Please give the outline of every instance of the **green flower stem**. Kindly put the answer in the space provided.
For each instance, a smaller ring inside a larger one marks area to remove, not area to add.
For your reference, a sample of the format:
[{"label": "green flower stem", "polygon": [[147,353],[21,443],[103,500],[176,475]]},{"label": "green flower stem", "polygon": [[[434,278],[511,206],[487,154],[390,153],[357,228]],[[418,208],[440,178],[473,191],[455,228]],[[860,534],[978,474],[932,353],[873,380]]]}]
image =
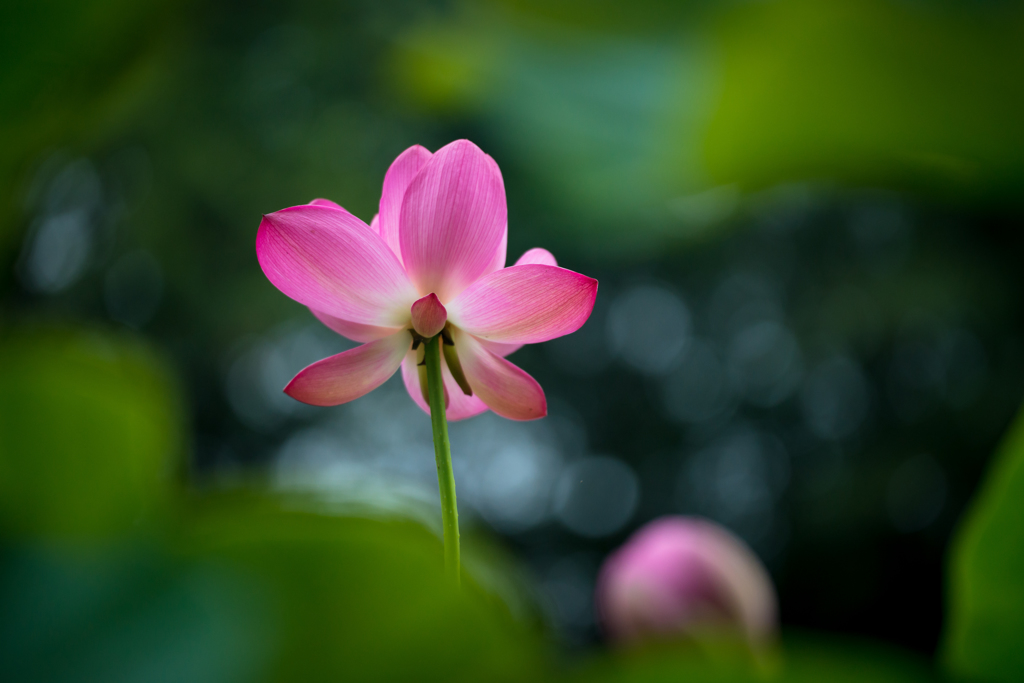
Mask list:
[{"label": "green flower stem", "polygon": [[460,579],[460,547],[456,495],[445,409],[444,387],[441,372],[441,336],[437,335],[425,343],[425,360],[427,371],[428,394],[442,513],[445,562],[446,570],[458,586]]}]

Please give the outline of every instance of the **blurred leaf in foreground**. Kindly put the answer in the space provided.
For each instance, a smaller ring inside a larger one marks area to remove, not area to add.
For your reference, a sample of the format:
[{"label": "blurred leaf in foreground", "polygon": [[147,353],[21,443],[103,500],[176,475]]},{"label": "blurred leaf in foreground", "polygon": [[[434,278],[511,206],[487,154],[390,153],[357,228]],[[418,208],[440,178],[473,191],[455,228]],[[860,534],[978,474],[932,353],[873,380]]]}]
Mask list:
[{"label": "blurred leaf in foreground", "polygon": [[149,545],[108,552],[70,554],[25,547],[7,549],[0,558],[0,599],[5,607],[0,617],[0,677],[10,683],[25,681],[93,681],[147,683],[151,681],[186,681],[208,683],[250,680],[269,657],[270,630],[267,600],[253,580],[208,563],[175,563]]},{"label": "blurred leaf in foreground", "polygon": [[868,680],[874,683],[923,683],[936,680],[926,663],[917,657],[887,646],[874,645],[855,640],[840,640],[791,635],[783,638],[784,652],[779,659],[754,664],[740,643],[703,643],[700,649],[671,648],[660,645],[655,648],[628,652],[597,662],[574,680],[580,683],[670,683],[678,681],[693,683],[753,683],[767,681],[779,683],[860,683]]},{"label": "blurred leaf in foreground", "polygon": [[165,503],[182,448],[182,417],[174,385],[155,357],[139,344],[88,332],[52,330],[6,332],[0,339],[0,534],[17,537],[32,536],[72,539],[103,537],[123,533]]},{"label": "blurred leaf in foreground", "polygon": [[437,537],[418,524],[335,517],[283,510],[272,500],[242,497],[213,499],[199,505],[189,521],[180,546],[187,556],[212,560],[261,581],[274,607],[278,652],[265,680],[286,681],[340,680],[497,681],[537,680],[542,662],[532,633],[514,620],[502,604],[467,581],[460,592],[443,575],[442,545]]},{"label": "blurred leaf in foreground", "polygon": [[1002,444],[988,475],[952,546],[949,574],[949,616],[944,647],[945,664],[950,671],[959,676],[996,681],[1018,681],[1024,677],[1024,604],[1024,418],[1018,417]]},{"label": "blurred leaf in foreground", "polygon": [[1024,141],[1018,122],[1024,107],[1024,90],[1019,74],[1024,61],[1020,31],[1024,16],[1014,3],[899,3],[882,0],[842,0],[825,4],[807,0],[752,4],[727,14],[722,26],[723,70],[721,100],[707,134],[705,153],[711,176],[747,187],[765,186],[792,177],[833,177],[856,183],[918,188],[943,196],[1017,202],[1024,172],[1020,159]]},{"label": "blurred leaf in foreground", "polygon": [[417,524],[315,514],[289,509],[301,505],[249,492],[194,497],[180,521],[159,537],[162,543],[139,544],[100,556],[46,553],[28,548],[9,548],[0,565],[0,596],[6,609],[0,616],[0,668],[6,680],[199,681],[531,681],[543,679],[545,661],[539,640],[530,628],[514,619],[502,603],[467,580],[459,592],[444,575],[441,544],[434,534]]}]

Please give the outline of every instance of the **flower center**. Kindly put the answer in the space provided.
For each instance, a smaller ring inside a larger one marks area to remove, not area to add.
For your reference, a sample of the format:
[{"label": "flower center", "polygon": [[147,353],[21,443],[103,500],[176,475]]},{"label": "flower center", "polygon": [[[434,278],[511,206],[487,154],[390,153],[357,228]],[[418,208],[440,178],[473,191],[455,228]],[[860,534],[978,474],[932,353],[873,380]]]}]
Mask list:
[{"label": "flower center", "polygon": [[[445,363],[453,378],[466,396],[473,396],[473,391],[464,374],[454,341],[453,336],[454,327],[446,322],[441,331],[441,347]],[[420,376],[420,384],[426,398],[426,388],[427,384],[425,354],[427,338],[421,335],[414,329],[409,331],[413,338],[412,350],[417,351],[417,364]]]},{"label": "flower center", "polygon": [[431,293],[413,303],[411,307],[411,321],[413,330],[426,340],[440,333],[447,323],[447,311],[435,294]]}]

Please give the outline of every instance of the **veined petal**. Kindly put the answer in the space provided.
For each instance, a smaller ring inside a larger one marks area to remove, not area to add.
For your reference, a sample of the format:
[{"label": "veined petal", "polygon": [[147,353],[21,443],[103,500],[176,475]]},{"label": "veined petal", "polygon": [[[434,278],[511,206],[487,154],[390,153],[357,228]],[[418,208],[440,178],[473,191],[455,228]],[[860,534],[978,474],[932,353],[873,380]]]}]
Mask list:
[{"label": "veined petal", "polygon": [[[308,203],[309,206],[317,206],[339,210],[349,213],[348,211],[334,201],[322,198],[316,198]],[[372,232],[379,232],[377,225],[378,216],[375,214],[369,225]]]},{"label": "veined petal", "polygon": [[458,297],[447,305],[448,319],[462,330],[486,340],[503,343],[537,343],[574,332],[588,319],[593,307],[598,285],[596,280],[560,267],[535,264],[526,264],[503,269],[480,278]]},{"label": "veined petal", "polygon": [[305,368],[294,377],[284,390],[291,397],[308,404],[320,406],[332,406],[348,402],[360,397],[378,387],[391,377],[400,366],[412,343],[411,335],[403,331],[388,337],[371,342],[319,361]]},{"label": "veined petal", "polygon": [[331,316],[356,323],[384,327],[405,325],[409,317],[409,307],[418,297],[397,258],[378,235],[372,233],[364,223],[347,212],[321,206],[304,205],[289,208],[264,216],[257,235],[256,245],[258,260],[268,279],[287,296],[311,308]]},{"label": "veined petal", "polygon": [[477,338],[477,341],[487,349],[496,355],[504,358],[518,350],[525,345],[520,343],[514,344],[508,344],[489,341],[481,338]]},{"label": "veined petal", "polygon": [[397,327],[381,327],[356,323],[328,315],[314,309],[310,309],[314,316],[329,328],[341,335],[354,341],[364,343],[390,336],[399,332],[403,328]]},{"label": "veined petal", "polygon": [[[449,421],[462,420],[479,414],[487,410],[487,406],[476,396],[466,396],[455,381],[442,359],[442,374],[449,399],[446,416]],[[423,411],[429,414],[429,405],[424,399],[420,385],[416,352],[410,351],[402,364],[402,376],[407,390],[410,396]]]},{"label": "veined petal", "polygon": [[496,252],[491,262],[481,275],[485,275],[505,267],[507,256],[507,225],[503,232],[502,239]]},{"label": "veined petal", "polygon": [[311,206],[319,206],[328,208],[332,208],[348,212],[342,207],[338,204],[330,200],[322,198],[317,198],[308,203]]},{"label": "veined petal", "polygon": [[402,260],[399,238],[400,215],[404,196],[412,180],[432,156],[431,152],[419,145],[414,145],[406,150],[395,159],[385,175],[379,209],[379,227],[378,232],[398,258]]},{"label": "veined petal", "polygon": [[455,342],[464,373],[475,394],[493,411],[503,417],[516,420],[530,420],[544,417],[547,413],[546,399],[542,388],[530,375],[508,361],[490,352],[471,336],[460,330],[455,333]]},{"label": "veined petal", "polygon": [[379,214],[375,214],[372,219],[369,225],[370,229],[374,232],[378,234],[380,233],[379,222]]},{"label": "veined petal", "polygon": [[519,265],[536,264],[552,266],[557,266],[557,262],[554,256],[548,250],[541,248],[533,248],[524,253],[517,261],[514,265],[519,266]]},{"label": "veined petal", "polygon": [[435,293],[443,304],[451,300],[476,279],[493,263],[506,231],[507,211],[503,181],[497,163],[468,140],[459,140],[444,147],[434,154],[411,182],[403,199],[399,230],[402,260],[412,282],[422,294]]}]

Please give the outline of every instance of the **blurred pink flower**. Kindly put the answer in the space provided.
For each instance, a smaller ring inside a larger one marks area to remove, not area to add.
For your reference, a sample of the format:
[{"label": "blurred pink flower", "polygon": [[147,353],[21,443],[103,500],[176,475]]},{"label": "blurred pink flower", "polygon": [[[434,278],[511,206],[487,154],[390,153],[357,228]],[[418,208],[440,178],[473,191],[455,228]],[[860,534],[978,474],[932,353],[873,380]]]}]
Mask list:
[{"label": "blurred pink flower", "polygon": [[321,199],[263,216],[256,242],[258,261],[269,280],[283,293],[306,306],[329,328],[363,345],[312,364],[297,374],[284,390],[295,399],[318,406],[338,405],[357,398],[380,386],[401,367],[406,388],[413,400],[429,413],[418,362],[422,360],[422,339],[444,334],[444,374],[448,420],[464,419],[490,409],[501,416],[525,421],[546,415],[546,398],[537,381],[504,358],[524,344],[541,342],[576,331],[590,317],[598,281],[557,266],[554,256],[542,248],[529,250],[511,267],[506,268],[507,212],[503,179],[495,161],[468,140],[455,141],[432,154],[420,145],[407,149],[393,163],[385,176],[378,214],[369,226],[333,202]]},{"label": "blurred pink flower", "polygon": [[738,538],[717,524],[699,518],[664,517],[648,524],[633,535],[629,541],[606,561],[599,576],[597,588],[597,606],[603,624],[610,638],[623,643],[653,638],[675,637],[708,631],[736,630],[755,647],[771,641],[776,630],[777,609],[774,589],[768,574],[754,553]]}]

